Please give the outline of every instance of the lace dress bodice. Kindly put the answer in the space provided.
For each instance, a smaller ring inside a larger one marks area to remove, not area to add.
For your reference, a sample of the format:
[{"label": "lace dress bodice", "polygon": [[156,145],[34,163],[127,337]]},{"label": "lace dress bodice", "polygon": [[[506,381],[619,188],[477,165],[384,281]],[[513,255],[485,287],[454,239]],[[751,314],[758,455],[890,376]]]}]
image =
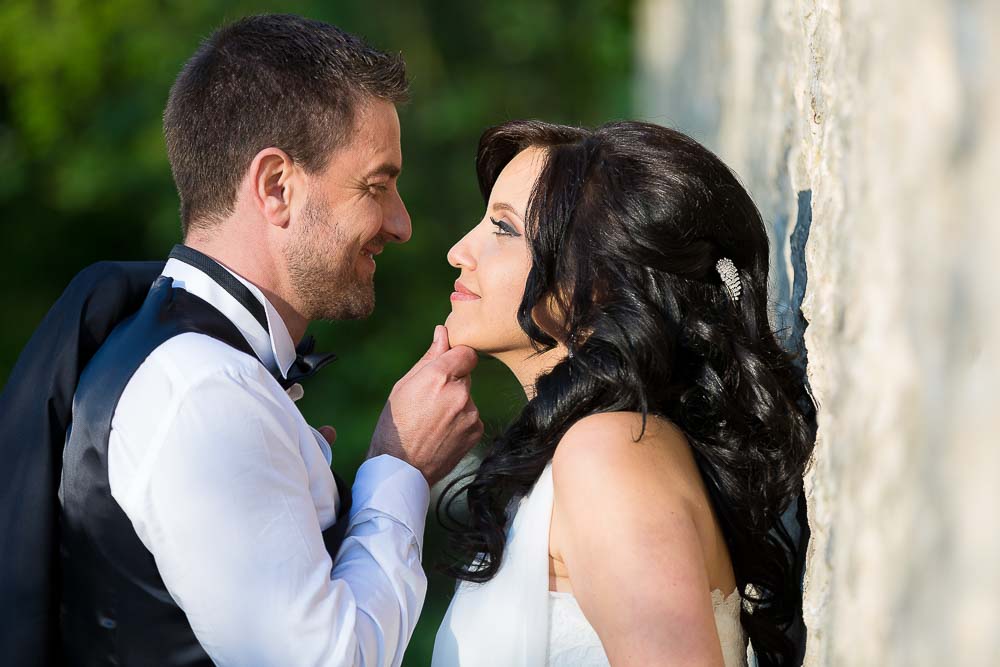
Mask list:
[{"label": "lace dress bodice", "polygon": [[[523,666],[574,667],[605,666],[609,663],[599,638],[572,594],[549,591],[548,543],[553,499],[551,463],[544,470],[532,490],[518,505],[510,528],[503,562],[496,576],[484,584],[460,583],[437,634],[432,662],[432,667],[500,667]],[[728,597],[718,590],[712,593],[713,609],[726,667],[745,667],[747,663],[747,641],[739,619],[741,598],[735,589]]]}]

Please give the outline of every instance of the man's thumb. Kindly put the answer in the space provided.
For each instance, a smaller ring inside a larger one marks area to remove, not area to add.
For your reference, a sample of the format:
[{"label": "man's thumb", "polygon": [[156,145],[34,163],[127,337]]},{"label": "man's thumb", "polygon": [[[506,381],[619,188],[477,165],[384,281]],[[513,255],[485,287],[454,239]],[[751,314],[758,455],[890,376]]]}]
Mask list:
[{"label": "man's thumb", "polygon": [[449,350],[450,346],[446,327],[442,325],[437,325],[434,330],[433,341],[425,356],[426,360],[432,360],[437,358]]}]

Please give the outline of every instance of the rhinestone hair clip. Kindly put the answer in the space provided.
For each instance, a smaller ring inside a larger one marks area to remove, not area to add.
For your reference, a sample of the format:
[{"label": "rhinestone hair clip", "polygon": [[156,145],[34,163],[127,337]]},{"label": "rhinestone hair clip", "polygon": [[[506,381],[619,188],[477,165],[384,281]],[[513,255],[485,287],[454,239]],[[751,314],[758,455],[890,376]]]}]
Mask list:
[{"label": "rhinestone hair clip", "polygon": [[716,268],[721,278],[734,302],[738,302],[741,295],[742,288],[740,278],[736,266],[729,258],[723,257],[716,262]]}]

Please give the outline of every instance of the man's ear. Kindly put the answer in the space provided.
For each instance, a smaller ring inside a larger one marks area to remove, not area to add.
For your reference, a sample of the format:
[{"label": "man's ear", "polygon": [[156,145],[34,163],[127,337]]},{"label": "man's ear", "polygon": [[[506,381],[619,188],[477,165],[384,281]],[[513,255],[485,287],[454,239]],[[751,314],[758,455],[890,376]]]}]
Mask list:
[{"label": "man's ear", "polygon": [[283,228],[289,223],[292,199],[297,189],[296,166],[288,154],[278,148],[270,147],[262,150],[254,157],[249,170],[249,182],[252,192],[252,202],[259,212],[269,223]]}]

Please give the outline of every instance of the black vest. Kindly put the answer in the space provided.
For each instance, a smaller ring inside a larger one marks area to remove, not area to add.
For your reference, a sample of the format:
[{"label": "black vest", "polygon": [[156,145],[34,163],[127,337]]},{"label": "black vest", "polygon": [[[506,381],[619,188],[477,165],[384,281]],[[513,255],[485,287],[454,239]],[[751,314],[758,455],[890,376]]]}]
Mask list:
[{"label": "black vest", "polygon": [[[234,324],[206,301],[172,285],[170,277],[158,277],[139,311],[116,327],[83,372],[73,400],[73,416],[64,451],[62,478],[59,490],[61,578],[60,609],[64,659],[70,665],[130,665],[209,666],[213,664],[196,639],[186,617],[165,588],[153,558],[134,531],[131,522],[109,492],[107,458],[112,416],[127,383],[149,354],[167,340],[182,333],[195,332],[208,335],[251,355],[255,354]],[[328,548],[335,555],[348,521],[339,519],[323,536]],[[343,497],[349,490],[337,479]]]}]

